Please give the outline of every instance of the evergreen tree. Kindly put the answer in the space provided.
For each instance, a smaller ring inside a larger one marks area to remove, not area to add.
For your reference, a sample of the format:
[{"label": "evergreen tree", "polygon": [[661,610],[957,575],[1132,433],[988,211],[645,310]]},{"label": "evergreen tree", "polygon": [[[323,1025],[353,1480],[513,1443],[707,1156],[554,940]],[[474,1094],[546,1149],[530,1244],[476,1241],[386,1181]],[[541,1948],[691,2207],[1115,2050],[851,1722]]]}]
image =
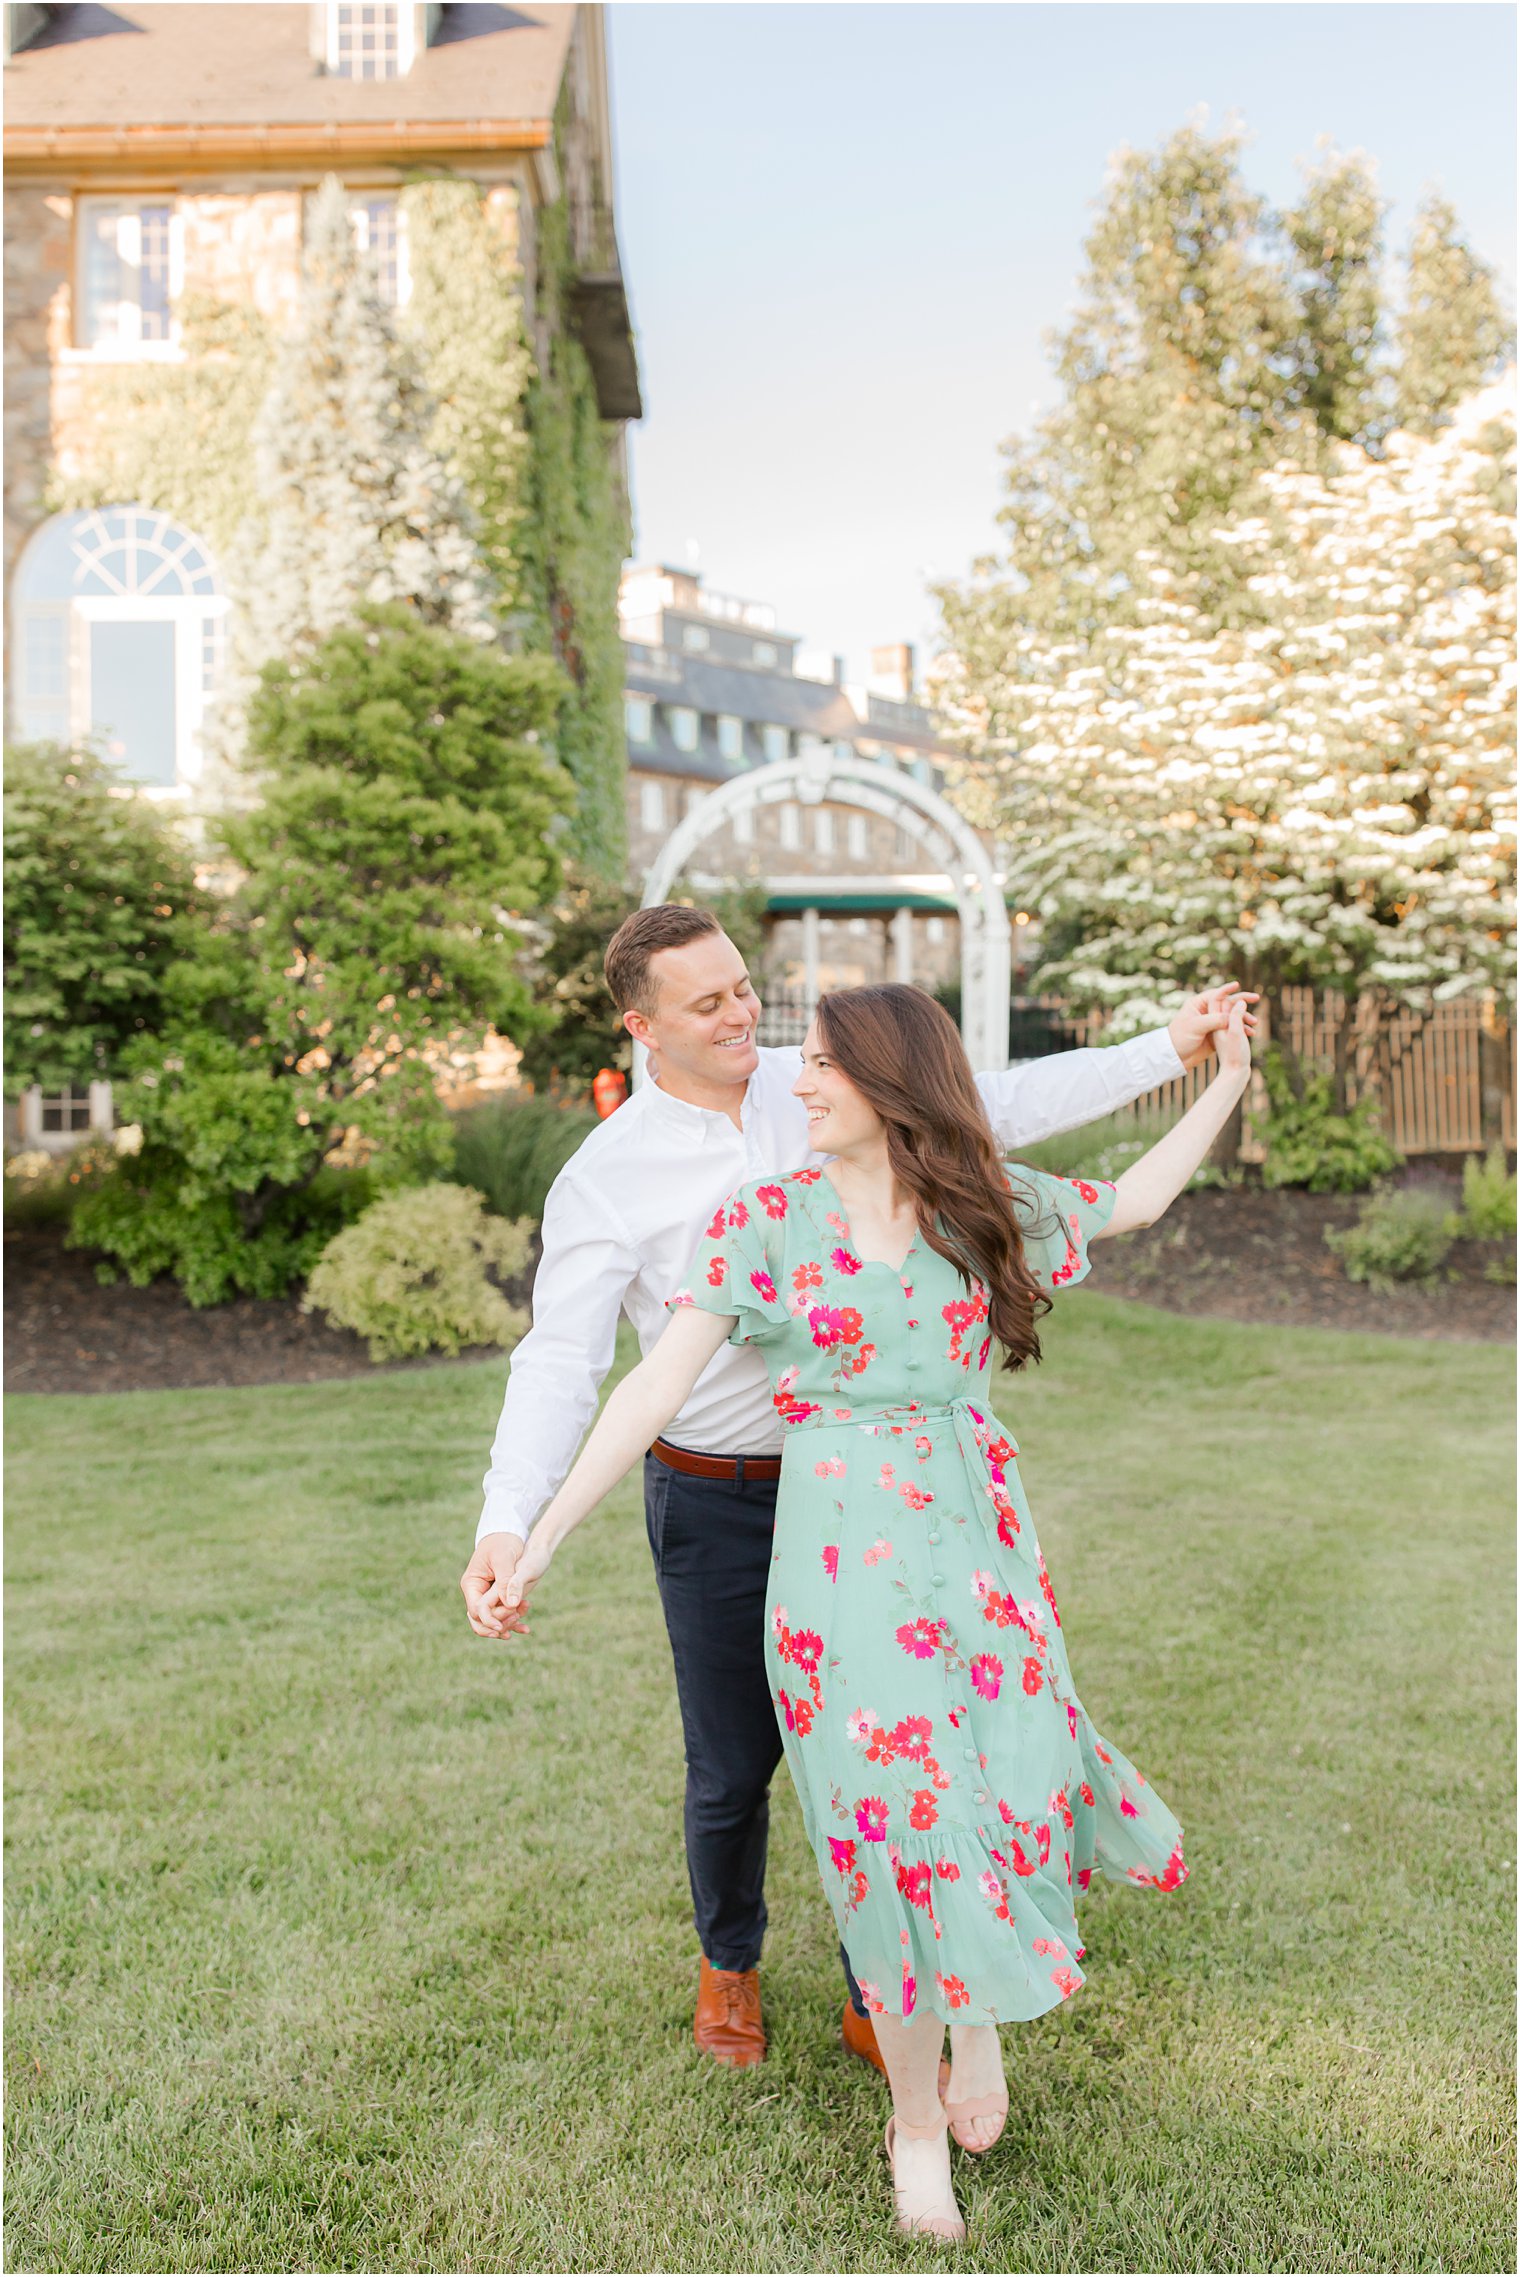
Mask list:
[{"label": "evergreen tree", "polygon": [[493,635],[492,588],[472,535],[472,515],[461,485],[431,442],[436,408],[355,244],[345,192],[331,176],[310,206],[299,320],[278,351],[272,383],[254,430],[255,478],[265,523],[261,544],[237,570],[241,658],[254,669],[273,658],[291,659],[349,621],[362,605],[406,601],[421,620],[488,640]]},{"label": "evergreen tree", "polygon": [[1490,378],[1504,357],[1513,352],[1513,331],[1501,309],[1493,270],[1474,251],[1463,234],[1452,206],[1434,193],[1422,201],[1409,255],[1405,300],[1397,328],[1396,418],[1400,427],[1413,434],[1432,435],[1451,414],[1456,405]]},{"label": "evergreen tree", "polygon": [[1380,276],[1383,258],[1382,226],[1386,205],[1377,192],[1374,167],[1364,154],[1329,151],[1309,174],[1302,202],[1283,216],[1282,224],[1295,261],[1294,291],[1302,319],[1296,353],[1300,399],[1322,434],[1335,439],[1375,443],[1387,427],[1386,384],[1379,363],[1383,340]]}]

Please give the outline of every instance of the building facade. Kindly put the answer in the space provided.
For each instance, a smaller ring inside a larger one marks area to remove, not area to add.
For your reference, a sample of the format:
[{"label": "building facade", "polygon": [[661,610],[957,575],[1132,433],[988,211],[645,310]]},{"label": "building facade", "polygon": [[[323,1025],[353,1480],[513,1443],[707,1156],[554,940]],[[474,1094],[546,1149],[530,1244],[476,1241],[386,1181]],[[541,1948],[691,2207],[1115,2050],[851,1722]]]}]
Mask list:
[{"label": "building facade", "polygon": [[505,249],[521,266],[526,326],[543,368],[548,342],[536,288],[539,216],[563,200],[578,278],[569,302],[616,455],[624,421],[639,414],[638,378],[611,205],[611,144],[602,10],[548,4],[524,11],[473,5],[188,4],[7,7],[4,574],[10,733],[28,740],[98,739],[128,778],[160,792],[194,792],[201,771],[200,732],[225,652],[229,595],[207,534],[130,497],[54,514],[49,499],[86,470],[103,371],[174,363],[182,358],[181,310],[191,298],[248,307],[278,331],[295,313],[306,205],[326,175],[338,175],[383,297],[401,308],[410,291],[403,184],[421,171],[475,181]]},{"label": "building facade", "polygon": [[[773,608],[709,591],[691,571],[661,565],[628,570],[619,595],[626,664],[630,875],[640,883],[672,828],[718,784],[826,745],[937,790],[951,757],[916,690],[914,650],[904,643],[875,649],[866,683],[849,684],[836,658],[822,677],[807,668],[800,635],[778,629]],[[902,978],[934,989],[955,981],[960,959],[959,923],[948,879],[925,869],[921,849],[911,832],[878,816],[832,803],[785,802],[759,809],[707,838],[687,881],[698,892],[751,883],[765,890],[770,980],[803,1000],[809,990]]]}]

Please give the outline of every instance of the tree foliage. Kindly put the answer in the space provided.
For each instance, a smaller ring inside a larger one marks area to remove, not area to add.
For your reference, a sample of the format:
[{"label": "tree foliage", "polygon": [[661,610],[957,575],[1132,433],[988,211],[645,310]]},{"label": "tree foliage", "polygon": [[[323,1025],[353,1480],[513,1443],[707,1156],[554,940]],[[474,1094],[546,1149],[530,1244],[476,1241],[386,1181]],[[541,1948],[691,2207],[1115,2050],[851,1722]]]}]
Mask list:
[{"label": "tree foliage", "polygon": [[1453,207],[1433,193],[1421,205],[1409,254],[1405,300],[1398,324],[1397,422],[1405,431],[1422,435],[1436,432],[1464,399],[1480,388],[1503,358],[1513,353],[1515,335],[1500,306],[1493,269],[1478,256],[1464,235]]},{"label": "tree foliage", "polygon": [[255,810],[223,820],[221,838],[238,882],[182,949],[158,1035],[129,1054],[128,1114],[144,1126],[144,1149],[117,1192],[80,1212],[81,1233],[127,1259],[131,1221],[164,1222],[163,1196],[173,1195],[185,1249],[221,1260],[220,1285],[267,1291],[272,1244],[278,1281],[312,1259],[291,1249],[292,1200],[311,1187],[327,1155],[345,1141],[371,1159],[382,1182],[435,1174],[449,1159],[449,1125],[433,1080],[449,1051],[495,1027],[531,1026],[534,1014],[517,968],[522,940],[509,912],[537,904],[558,880],[553,835],[571,788],[548,752],[561,683],[547,659],[506,657],[391,606],[333,634],[312,653],[266,667],[250,715],[250,749],[264,792]]},{"label": "tree foliage", "polygon": [[34,1084],[51,1091],[110,1077],[125,1046],[156,1025],[178,924],[195,904],[190,853],[159,809],[129,792],[99,756],[47,745],[8,750],[5,761],[5,1047],[7,1092],[12,1096]]}]

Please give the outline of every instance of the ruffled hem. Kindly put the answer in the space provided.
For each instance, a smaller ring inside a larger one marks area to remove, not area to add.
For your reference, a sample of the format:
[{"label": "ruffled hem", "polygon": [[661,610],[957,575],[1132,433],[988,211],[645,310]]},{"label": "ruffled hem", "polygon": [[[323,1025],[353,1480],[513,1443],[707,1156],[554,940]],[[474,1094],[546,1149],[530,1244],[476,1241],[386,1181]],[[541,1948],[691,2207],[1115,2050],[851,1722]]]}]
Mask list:
[{"label": "ruffled hem", "polygon": [[870,2011],[900,2017],[930,2010],[947,2023],[975,2024],[1029,2021],[1066,2001],[1086,1982],[1075,1903],[1095,1872],[1134,1887],[1173,1891],[1187,1878],[1179,1823],[1133,1768],[1106,1745],[1081,1717],[1078,1736],[1089,1800],[1074,1803],[1070,1828],[1061,1817],[979,1830],[949,1829],[830,1844],[835,1872],[825,1885],[854,1974]]}]

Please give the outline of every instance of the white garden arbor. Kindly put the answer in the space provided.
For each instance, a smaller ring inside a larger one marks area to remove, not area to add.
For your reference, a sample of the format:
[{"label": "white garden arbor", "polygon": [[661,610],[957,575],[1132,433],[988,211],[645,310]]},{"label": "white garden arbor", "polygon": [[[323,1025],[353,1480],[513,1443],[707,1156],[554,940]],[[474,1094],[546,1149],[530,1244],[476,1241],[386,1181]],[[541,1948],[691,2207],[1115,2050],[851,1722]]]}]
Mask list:
[{"label": "white garden arbor", "polygon": [[[795,758],[772,763],[731,779],[698,800],[671,833],[646,876],[643,906],[664,902],[704,841],[739,815],[791,801],[813,808],[826,801],[867,811],[894,824],[914,837],[956,904],[960,922],[962,1033],[973,1067],[992,1071],[1007,1066],[1011,956],[1009,919],[1003,893],[985,846],[940,795],[910,778],[814,740]],[[803,908],[804,994],[809,1008],[818,996],[818,908]]]}]

